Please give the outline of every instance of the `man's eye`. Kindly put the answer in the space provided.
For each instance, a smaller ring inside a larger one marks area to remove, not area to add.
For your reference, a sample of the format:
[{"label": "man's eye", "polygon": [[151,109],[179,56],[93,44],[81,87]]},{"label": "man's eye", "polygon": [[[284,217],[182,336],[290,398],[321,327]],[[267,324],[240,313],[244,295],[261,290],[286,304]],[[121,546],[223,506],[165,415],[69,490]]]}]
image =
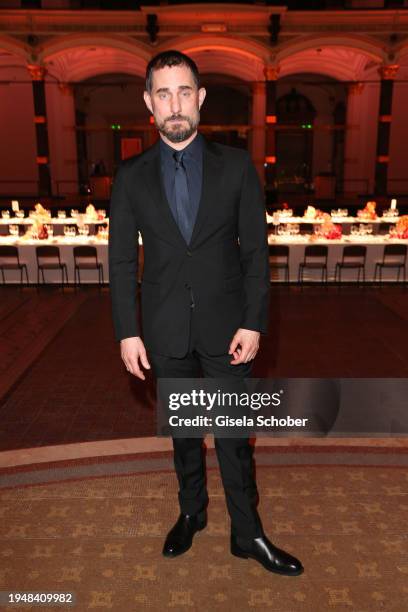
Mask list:
[{"label": "man's eye", "polygon": [[168,95],[164,93],[160,94],[159,93],[159,98],[162,99],[166,97]]}]

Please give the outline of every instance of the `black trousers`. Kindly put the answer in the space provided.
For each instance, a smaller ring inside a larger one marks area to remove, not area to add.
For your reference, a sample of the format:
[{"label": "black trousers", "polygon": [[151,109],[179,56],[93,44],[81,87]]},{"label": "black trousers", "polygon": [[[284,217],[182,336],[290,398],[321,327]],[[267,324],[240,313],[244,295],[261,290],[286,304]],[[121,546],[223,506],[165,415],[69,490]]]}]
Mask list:
[{"label": "black trousers", "polygon": [[[228,509],[231,520],[231,532],[247,539],[263,536],[263,529],[256,507],[258,500],[258,493],[254,473],[253,448],[249,443],[249,438],[225,438],[215,437],[215,447],[218,460]],[[176,358],[149,352],[148,354],[154,375],[158,378],[197,378],[201,376],[225,378],[232,376],[250,377],[253,362],[236,365],[231,365],[232,355],[209,356],[202,349],[195,324],[195,310],[191,309],[189,350],[184,358]],[[207,490],[204,458],[203,437],[198,438],[173,438],[174,463],[179,485],[178,498],[181,512],[185,514],[198,514],[200,518],[204,516],[209,499]]]}]

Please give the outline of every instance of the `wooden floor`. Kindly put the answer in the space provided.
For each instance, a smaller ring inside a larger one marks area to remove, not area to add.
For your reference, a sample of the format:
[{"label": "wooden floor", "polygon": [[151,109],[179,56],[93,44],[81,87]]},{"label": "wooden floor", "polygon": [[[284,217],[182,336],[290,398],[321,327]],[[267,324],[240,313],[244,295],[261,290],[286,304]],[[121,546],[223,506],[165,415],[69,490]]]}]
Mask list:
[{"label": "wooden floor", "polygon": [[[127,373],[120,359],[119,346],[114,340],[108,289],[85,288],[76,294],[71,288],[62,293],[58,288],[42,288],[38,293],[34,287],[20,290],[4,286],[0,290],[0,341],[1,349],[0,372],[0,450],[37,447],[45,445],[151,436],[155,436],[155,388],[150,372],[145,383]],[[408,290],[394,285],[380,289],[369,286],[362,288],[350,286],[323,288],[319,286],[273,286],[271,292],[270,333],[262,342],[253,373],[259,377],[408,377]]]}]

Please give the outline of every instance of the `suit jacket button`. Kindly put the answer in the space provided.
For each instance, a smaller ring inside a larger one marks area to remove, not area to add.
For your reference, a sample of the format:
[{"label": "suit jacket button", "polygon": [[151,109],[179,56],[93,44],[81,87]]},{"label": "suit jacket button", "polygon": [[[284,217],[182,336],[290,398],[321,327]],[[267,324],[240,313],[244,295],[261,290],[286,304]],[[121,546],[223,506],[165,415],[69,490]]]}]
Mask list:
[{"label": "suit jacket button", "polygon": [[185,283],[185,287],[186,289],[190,289],[191,287],[192,286],[188,283]]},{"label": "suit jacket button", "polygon": [[192,256],[192,252],[189,250],[187,250],[187,256]]}]

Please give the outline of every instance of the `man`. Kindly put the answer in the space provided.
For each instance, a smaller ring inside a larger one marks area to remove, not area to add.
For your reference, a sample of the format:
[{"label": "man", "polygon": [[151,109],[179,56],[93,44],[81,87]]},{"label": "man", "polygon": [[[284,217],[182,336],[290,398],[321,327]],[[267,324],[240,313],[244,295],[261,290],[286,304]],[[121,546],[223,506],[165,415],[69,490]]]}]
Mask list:
[{"label": "man", "polygon": [[[259,180],[247,151],[210,142],[197,132],[200,109],[207,93],[200,85],[197,67],[189,57],[177,51],[166,51],[155,56],[147,66],[144,100],[153,117],[160,136],[157,143],[142,153],[121,163],[114,182],[110,212],[109,260],[113,319],[116,339],[120,341],[121,356],[128,371],[145,381],[142,368],[152,368],[156,377],[170,378],[221,377],[249,377],[259,345],[260,334],[267,331],[269,290],[270,286],[265,208]],[[255,559],[270,571],[288,575],[299,575],[304,569],[297,559],[274,546],[265,535],[256,509],[257,489],[253,473],[252,447],[247,438],[216,438],[215,445],[231,523],[231,552],[236,556]],[[167,535],[163,550],[165,557],[178,557],[190,548],[195,533],[206,527],[208,495],[206,488],[202,438],[173,438],[174,462],[179,484],[180,516]],[[142,326],[139,330],[136,281],[138,232],[143,236],[144,266],[141,292]]]}]

